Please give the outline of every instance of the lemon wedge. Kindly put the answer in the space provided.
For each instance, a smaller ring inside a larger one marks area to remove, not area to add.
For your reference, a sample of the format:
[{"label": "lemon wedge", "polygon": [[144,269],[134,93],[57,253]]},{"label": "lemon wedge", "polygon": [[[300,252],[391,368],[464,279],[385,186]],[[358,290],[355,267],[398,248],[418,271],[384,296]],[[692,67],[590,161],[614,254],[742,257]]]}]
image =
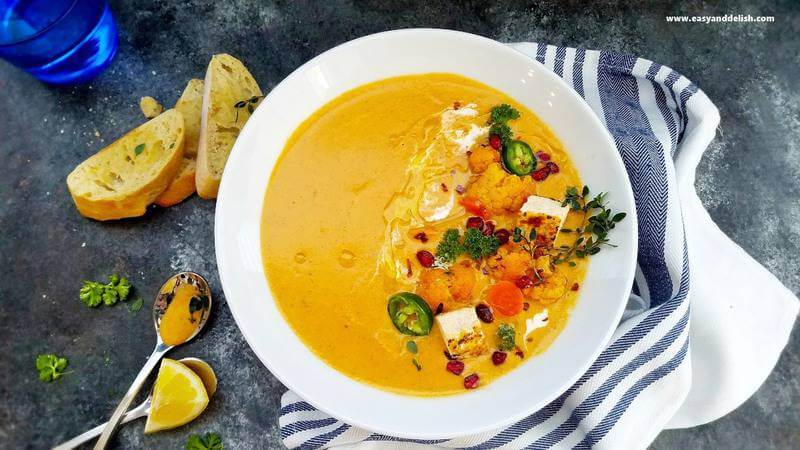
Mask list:
[{"label": "lemon wedge", "polygon": [[209,398],[215,394],[217,386],[217,379],[212,367],[204,361],[198,358],[188,357],[190,358],[184,358],[178,361],[188,367],[200,377],[204,385]]},{"label": "lemon wedge", "polygon": [[145,433],[151,433],[162,430],[174,428],[192,421],[202,413],[208,404],[209,398],[201,378],[188,367],[177,361],[165,358],[162,362],[158,373],[153,392],[151,408],[145,427]]}]

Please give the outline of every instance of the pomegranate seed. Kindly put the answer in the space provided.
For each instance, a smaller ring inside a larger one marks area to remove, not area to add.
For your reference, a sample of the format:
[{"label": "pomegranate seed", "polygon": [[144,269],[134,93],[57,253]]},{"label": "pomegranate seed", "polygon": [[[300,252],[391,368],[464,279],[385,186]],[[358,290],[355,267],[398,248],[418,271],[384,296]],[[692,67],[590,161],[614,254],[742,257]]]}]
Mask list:
[{"label": "pomegranate seed", "polygon": [[524,289],[529,288],[533,286],[533,281],[529,276],[525,275],[523,275],[515,281],[516,286],[521,289]]},{"label": "pomegranate seed", "polygon": [[501,245],[508,243],[511,233],[506,229],[499,229],[494,232],[494,235],[498,240]]},{"label": "pomegranate seed", "polygon": [[439,303],[434,313],[434,315],[438,315],[442,313],[443,311],[443,303]]},{"label": "pomegranate seed", "polygon": [[554,174],[559,172],[560,170],[559,166],[556,163],[552,162],[548,162],[545,167],[548,169],[550,174]]},{"label": "pomegranate seed", "polygon": [[524,302],[523,305],[523,311],[527,311],[529,309],[530,305],[530,303],[526,302]]},{"label": "pomegranate seed", "polygon": [[571,286],[571,290],[574,291],[578,291],[579,289],[579,284],[576,282]]},{"label": "pomegranate seed", "polygon": [[484,221],[481,217],[473,216],[468,219],[466,223],[466,227],[469,228],[473,228],[482,229],[484,226]]},{"label": "pomegranate seed", "polygon": [[493,235],[495,227],[495,223],[491,221],[486,221],[483,226],[482,229],[482,234],[485,236],[489,236]]},{"label": "pomegranate seed", "polygon": [[434,255],[430,252],[426,250],[419,250],[416,255],[417,259],[422,266],[427,268],[432,267],[435,261]]},{"label": "pomegranate seed", "polygon": [[491,358],[494,365],[499,365],[505,362],[508,353],[500,351],[494,351]]},{"label": "pomegranate seed", "polygon": [[550,173],[549,168],[546,166],[533,172],[532,176],[535,181],[541,181],[545,180]]},{"label": "pomegranate seed", "polygon": [[460,375],[463,371],[465,367],[464,363],[460,361],[454,360],[452,360],[447,362],[446,366],[446,370],[454,374],[455,375]]},{"label": "pomegranate seed", "polygon": [[541,151],[537,151],[539,152],[536,152],[536,156],[539,160],[544,161],[549,161],[551,158],[549,154],[545,152]]},{"label": "pomegranate seed", "polygon": [[492,323],[494,318],[492,311],[488,305],[484,304],[478,304],[475,309],[476,309],[476,314],[481,321],[485,323]]},{"label": "pomegranate seed", "polygon": [[472,374],[464,378],[464,387],[467,389],[473,389],[478,387],[479,380],[479,376],[476,374]]},{"label": "pomegranate seed", "polygon": [[499,150],[501,147],[501,140],[499,136],[495,134],[494,134],[490,136],[489,141],[490,146],[496,150]]},{"label": "pomegranate seed", "polygon": [[425,232],[420,232],[416,234],[415,233],[414,238],[422,242],[423,243],[427,243],[428,239],[428,238]]}]

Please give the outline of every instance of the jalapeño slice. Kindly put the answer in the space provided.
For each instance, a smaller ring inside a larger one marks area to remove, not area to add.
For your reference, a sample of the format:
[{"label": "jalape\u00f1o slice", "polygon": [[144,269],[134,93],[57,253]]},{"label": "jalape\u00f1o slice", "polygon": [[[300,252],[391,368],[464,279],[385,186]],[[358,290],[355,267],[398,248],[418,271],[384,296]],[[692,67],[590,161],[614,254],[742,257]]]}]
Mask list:
[{"label": "jalape\u00f1o slice", "polygon": [[530,146],[525,142],[518,140],[511,140],[504,146],[502,154],[503,164],[508,171],[519,176],[524,176],[530,174],[536,167],[536,158]]},{"label": "jalape\u00f1o slice", "polygon": [[391,320],[396,329],[402,333],[407,335],[418,336],[424,336],[429,334],[433,324],[433,314],[430,308],[423,298],[413,293],[407,292],[400,292],[389,297],[387,309]]}]

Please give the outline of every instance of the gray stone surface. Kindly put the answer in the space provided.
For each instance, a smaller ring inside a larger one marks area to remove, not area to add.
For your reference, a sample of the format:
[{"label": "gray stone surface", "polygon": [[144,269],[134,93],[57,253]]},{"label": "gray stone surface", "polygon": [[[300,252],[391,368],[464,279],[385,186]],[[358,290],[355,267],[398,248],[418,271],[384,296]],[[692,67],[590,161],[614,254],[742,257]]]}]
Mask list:
[{"label": "gray stone surface", "polygon": [[[101,278],[115,270],[130,277],[148,307],[161,280],[178,269],[193,269],[208,276],[215,289],[216,301],[210,328],[196,341],[174,352],[173,357],[199,356],[216,367],[221,385],[207,412],[190,425],[153,436],[142,436],[143,422],[125,426],[115,443],[121,448],[181,448],[190,433],[217,431],[230,449],[278,447],[277,410],[283,388],[258,361],[237,330],[220,291],[213,250],[213,203],[194,198],[168,210],[154,209],[141,219],[107,224],[82,219],[74,210],[64,183],[67,173],[79,162],[142,120],[136,102],[141,95],[153,95],[168,105],[174,103],[188,78],[201,76],[211,53],[227,52],[242,58],[267,90],[306,60],[340,43],[370,33],[402,27],[444,27],[472,32],[504,41],[532,40],[564,45],[611,49],[644,56],[675,68],[699,84],[720,108],[723,125],[699,168],[698,190],[707,208],[722,228],[796,293],[800,291],[800,85],[797,68],[800,63],[800,5],[794,1],[679,2],[669,7],[657,1],[595,2],[583,6],[577,2],[451,1],[286,2],[190,0],[188,1],[112,1],[120,30],[120,50],[110,69],[89,85],[70,88],[48,87],[0,61],[0,232],[0,334],[6,339],[0,350],[0,448],[45,448],[96,424],[110,412],[151,350],[153,330],[147,310],[131,315],[125,306],[89,310],[76,299],[81,280]],[[661,433],[652,448],[800,448],[800,333],[795,332],[776,368],[763,387],[735,413],[704,427]],[[668,24],[666,14],[727,14],[775,15],[773,24]],[[71,373],[59,382],[44,385],[37,380],[32,361],[39,352],[56,352],[69,357]]]}]

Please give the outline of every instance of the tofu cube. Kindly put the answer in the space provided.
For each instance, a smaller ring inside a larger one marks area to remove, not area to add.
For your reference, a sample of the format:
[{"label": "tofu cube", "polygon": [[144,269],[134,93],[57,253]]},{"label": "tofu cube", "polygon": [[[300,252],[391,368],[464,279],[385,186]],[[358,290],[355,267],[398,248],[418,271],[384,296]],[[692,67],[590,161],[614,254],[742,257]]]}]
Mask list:
[{"label": "tofu cube", "polygon": [[568,206],[562,206],[561,202],[544,197],[531,195],[523,205],[520,210],[521,217],[520,224],[529,226],[536,229],[537,235],[537,244],[541,246],[552,246],[565,220],[570,209]]},{"label": "tofu cube", "polygon": [[457,359],[479,356],[488,350],[485,340],[481,325],[474,308],[469,307],[437,315],[436,320],[442,333],[447,349],[451,356]]}]

